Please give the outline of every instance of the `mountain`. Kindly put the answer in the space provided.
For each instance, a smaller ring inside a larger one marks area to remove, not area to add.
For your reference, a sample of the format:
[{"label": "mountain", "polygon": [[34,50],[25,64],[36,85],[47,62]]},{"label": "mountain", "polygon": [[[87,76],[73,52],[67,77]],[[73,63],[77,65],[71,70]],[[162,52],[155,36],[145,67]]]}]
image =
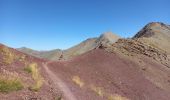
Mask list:
[{"label": "mountain", "polygon": [[[26,54],[1,44],[0,45],[0,98],[3,100],[70,100],[170,100],[170,58],[168,49],[161,45],[152,45],[157,42],[164,43],[168,43],[169,37],[168,38],[169,32],[165,24],[155,22],[146,25],[143,29],[138,32],[133,38],[123,39],[119,39],[116,36],[112,36],[110,33],[106,33],[97,38],[88,39],[74,47],[67,51],[62,52],[60,59],[70,59],[68,60],[47,60],[38,58],[31,55]],[[69,55],[77,52],[79,52],[82,54]],[[69,51],[67,56],[62,54]],[[162,31],[160,32],[154,32],[156,30]],[[114,38],[118,39],[118,40],[112,40]],[[158,28],[152,28],[154,27],[160,27]],[[152,30],[153,32],[147,32]],[[33,51],[28,49],[27,51]],[[147,31],[142,31],[145,29]],[[167,32],[162,32],[164,30]]]},{"label": "mountain", "polygon": [[84,41],[77,45],[65,50],[55,49],[57,50],[45,51],[40,51],[32,50],[28,48],[22,47],[24,48],[20,48],[16,49],[18,50],[25,53],[30,54],[36,57],[52,60],[56,60],[67,59],[72,58],[72,57],[80,55],[89,51],[95,48],[97,48],[101,45],[106,46],[108,46],[113,43],[117,41],[120,37],[110,32],[105,32],[107,33],[103,33],[99,38],[90,38]]},{"label": "mountain", "polygon": [[97,46],[96,40],[98,39],[96,38],[90,38],[86,40],[77,45],[74,46],[68,49],[63,51],[63,58],[66,59],[79,55],[89,51],[93,49]]},{"label": "mountain", "polygon": [[156,46],[154,47],[159,48],[169,53],[170,53],[170,44],[169,46],[170,40],[170,26],[163,23],[157,22],[154,22],[147,24],[143,29],[136,34],[133,38],[139,38],[144,41],[150,44],[151,45]]},{"label": "mountain", "polygon": [[77,45],[72,47],[73,48],[66,49],[68,50],[63,51],[63,55],[66,59],[71,58],[75,56],[80,55],[94,49],[99,47],[100,45],[107,46],[108,46],[113,43],[117,41],[120,37],[110,32],[105,32],[107,33],[103,33],[99,38],[92,38],[88,39]]},{"label": "mountain", "polygon": [[36,57],[45,59],[54,60],[59,59],[59,58],[62,54],[62,50],[58,49],[47,51],[39,51],[24,47],[20,47],[22,48],[18,48],[16,49],[22,52]]}]

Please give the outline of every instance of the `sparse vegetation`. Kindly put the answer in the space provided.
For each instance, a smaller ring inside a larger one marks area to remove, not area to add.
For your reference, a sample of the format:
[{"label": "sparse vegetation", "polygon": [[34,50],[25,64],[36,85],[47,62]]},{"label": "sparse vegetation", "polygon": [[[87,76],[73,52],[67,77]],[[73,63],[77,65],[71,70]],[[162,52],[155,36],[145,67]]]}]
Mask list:
[{"label": "sparse vegetation", "polygon": [[83,87],[84,83],[80,78],[79,76],[73,76],[72,81],[78,85],[80,86],[78,87]]},{"label": "sparse vegetation", "polygon": [[20,78],[12,76],[2,75],[0,75],[0,92],[7,93],[9,92],[21,90],[23,87],[23,85],[20,79]]},{"label": "sparse vegetation", "polygon": [[108,98],[108,100],[130,100],[128,99],[127,98],[117,94],[113,94],[115,95],[110,95]]},{"label": "sparse vegetation", "polygon": [[3,63],[7,64],[11,64],[15,59],[15,57],[14,53],[7,48],[8,47],[2,47],[4,48],[0,48],[1,53],[3,56]]},{"label": "sparse vegetation", "polygon": [[104,95],[103,89],[101,87],[91,86],[91,89],[99,96],[103,97]]},{"label": "sparse vegetation", "polygon": [[25,71],[29,73],[32,73],[32,70],[30,66],[28,66],[24,68],[24,72]]},{"label": "sparse vegetation", "polygon": [[25,68],[24,69],[26,72],[31,73],[32,77],[35,82],[29,89],[32,91],[37,91],[42,87],[43,83],[43,79],[39,72],[38,66],[37,63],[32,63],[30,64]]},{"label": "sparse vegetation", "polygon": [[55,99],[53,100],[62,100],[62,96],[59,96],[55,97]]},{"label": "sparse vegetation", "polygon": [[25,60],[26,56],[25,55],[21,55],[19,58],[19,62],[20,60],[21,62]]}]

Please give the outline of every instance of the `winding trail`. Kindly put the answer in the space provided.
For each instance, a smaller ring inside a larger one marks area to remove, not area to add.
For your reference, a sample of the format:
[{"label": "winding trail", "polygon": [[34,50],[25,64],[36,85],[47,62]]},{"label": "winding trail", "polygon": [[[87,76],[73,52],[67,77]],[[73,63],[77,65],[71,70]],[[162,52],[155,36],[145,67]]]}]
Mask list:
[{"label": "winding trail", "polygon": [[62,91],[63,91],[65,99],[68,100],[77,100],[75,96],[73,95],[71,91],[63,81],[58,77],[56,73],[55,74],[48,68],[47,64],[51,62],[46,62],[48,63],[43,63],[43,66],[45,70],[53,82],[55,86],[54,88],[58,88]]}]

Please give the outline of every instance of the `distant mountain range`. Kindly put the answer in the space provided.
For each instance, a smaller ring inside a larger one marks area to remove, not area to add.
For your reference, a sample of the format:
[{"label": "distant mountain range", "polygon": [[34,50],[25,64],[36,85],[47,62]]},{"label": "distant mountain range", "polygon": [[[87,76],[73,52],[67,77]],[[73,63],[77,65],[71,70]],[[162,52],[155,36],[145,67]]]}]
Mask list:
[{"label": "distant mountain range", "polygon": [[[98,45],[108,46],[113,43],[117,41],[120,37],[116,35],[111,32],[105,32],[107,33],[103,33],[100,37],[96,38],[90,38],[84,41],[77,45],[65,50],[58,49],[54,50],[46,51],[39,51],[33,50],[29,48],[25,47],[19,48],[16,49],[24,53],[30,54],[36,57],[52,60],[62,60],[71,58],[78,55],[82,54],[91,50],[100,46]],[[139,38],[145,41],[151,45],[158,46],[156,47],[164,50],[168,52],[170,51],[170,44],[169,46],[170,41],[169,36],[170,38],[169,32],[170,34],[170,26],[162,23],[156,22],[158,23],[155,23],[153,22],[148,24],[133,37],[135,40],[135,38]]]},{"label": "distant mountain range", "polygon": [[72,57],[80,55],[89,51],[93,49],[97,48],[101,45],[105,46],[109,46],[111,44],[116,42],[120,37],[110,32],[105,32],[107,33],[103,33],[100,37],[96,38],[90,38],[84,41],[77,45],[65,50],[58,49],[54,50],[46,51],[39,51],[33,50],[29,48],[25,47],[19,48],[16,49],[24,53],[29,54],[36,57],[41,58],[52,60],[62,60],[72,58]]}]

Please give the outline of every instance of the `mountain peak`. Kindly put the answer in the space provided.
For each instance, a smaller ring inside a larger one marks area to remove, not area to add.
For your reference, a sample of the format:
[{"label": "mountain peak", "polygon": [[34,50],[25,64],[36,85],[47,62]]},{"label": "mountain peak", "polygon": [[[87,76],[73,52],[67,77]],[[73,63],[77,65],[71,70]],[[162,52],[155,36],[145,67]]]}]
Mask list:
[{"label": "mountain peak", "polygon": [[148,24],[145,26],[147,29],[162,28],[165,28],[170,29],[170,26],[161,22],[152,22]]},{"label": "mountain peak", "polygon": [[151,37],[157,35],[163,34],[166,35],[170,35],[169,32],[170,34],[170,26],[161,22],[152,22],[148,24],[134,36],[134,38],[147,37]]},{"label": "mountain peak", "polygon": [[114,43],[119,39],[121,38],[119,36],[114,34],[111,32],[106,32],[102,34],[101,34],[99,38],[97,39],[96,44],[97,42],[97,47],[102,48],[100,47],[104,48],[102,47],[107,47],[112,45]]},{"label": "mountain peak", "polygon": [[102,34],[101,35],[99,38],[100,41],[104,41],[107,42],[105,41],[113,43],[117,41],[120,37],[118,35],[114,34],[111,32],[106,32]]}]

